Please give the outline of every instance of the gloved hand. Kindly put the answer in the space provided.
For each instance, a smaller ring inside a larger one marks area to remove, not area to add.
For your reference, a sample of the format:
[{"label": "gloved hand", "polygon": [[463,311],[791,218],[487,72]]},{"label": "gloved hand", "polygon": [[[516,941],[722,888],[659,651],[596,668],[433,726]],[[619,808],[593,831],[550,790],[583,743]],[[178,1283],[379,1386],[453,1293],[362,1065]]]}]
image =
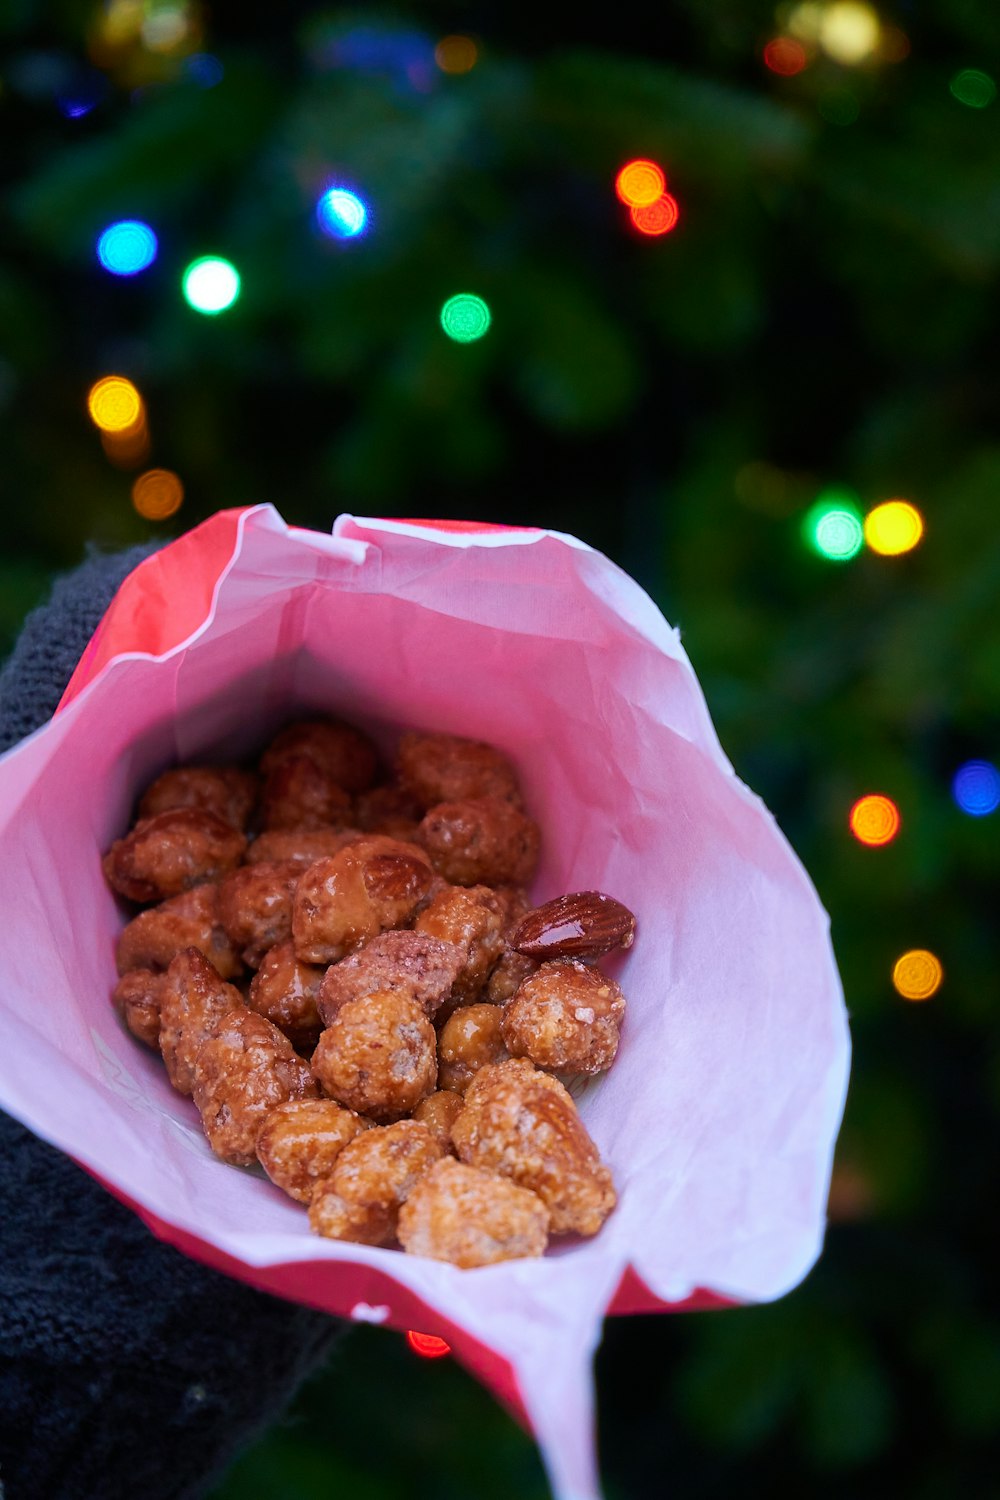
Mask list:
[{"label": "gloved hand", "polygon": [[[64,1156],[0,1113],[0,1500],[192,1500],[204,1494],[238,1452],[282,1413],[302,1380],[326,1354],[342,1325],[326,1315],[291,1305],[209,1270],[156,1240],[137,1217]],[[29,616],[15,650],[0,676],[0,750],[5,750],[50,718],[81,654],[123,577],[154,548],[148,545],[109,557],[95,555],[55,585],[51,601]]]}]

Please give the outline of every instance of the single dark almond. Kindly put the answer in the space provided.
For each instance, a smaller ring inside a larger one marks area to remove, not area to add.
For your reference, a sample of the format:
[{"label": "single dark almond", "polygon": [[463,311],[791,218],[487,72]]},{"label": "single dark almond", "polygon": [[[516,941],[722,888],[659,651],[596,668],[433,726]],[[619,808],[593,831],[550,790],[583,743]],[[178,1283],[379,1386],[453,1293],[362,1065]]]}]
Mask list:
[{"label": "single dark almond", "polygon": [[560,896],[526,913],[510,935],[509,946],[517,952],[538,959],[576,958],[583,959],[596,958],[617,948],[625,949],[631,946],[635,933],[635,917],[622,903],[600,892],[588,891]]},{"label": "single dark almond", "polygon": [[432,880],[432,872],[429,865],[405,854],[385,854],[375,856],[364,862],[363,877],[366,891],[371,898],[378,901],[417,900],[425,893]]}]

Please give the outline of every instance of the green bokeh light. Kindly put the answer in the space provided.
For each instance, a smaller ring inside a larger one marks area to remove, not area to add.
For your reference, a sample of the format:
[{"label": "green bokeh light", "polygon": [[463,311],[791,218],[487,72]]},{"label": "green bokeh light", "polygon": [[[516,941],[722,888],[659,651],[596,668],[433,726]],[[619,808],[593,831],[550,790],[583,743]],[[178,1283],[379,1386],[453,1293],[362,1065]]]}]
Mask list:
[{"label": "green bokeh light", "polygon": [[238,271],[230,262],[220,257],[203,256],[190,263],[183,273],[182,284],[183,295],[191,307],[205,315],[215,315],[231,306],[240,295],[241,281]]},{"label": "green bokeh light", "polygon": [[475,294],[461,293],[449,298],[442,308],[440,318],[442,328],[449,337],[457,342],[466,343],[479,339],[488,331],[491,321],[491,314],[487,303]]},{"label": "green bokeh light", "polygon": [[807,546],[828,560],[841,562],[851,560],[861,549],[864,542],[863,515],[853,495],[850,491],[829,490],[822,493],[803,519],[802,532]]},{"label": "green bokeh light", "polygon": [[993,79],[987,74],[979,70],[965,69],[956,74],[949,84],[951,93],[958,101],[971,108],[982,109],[992,103],[997,93],[997,88]]}]

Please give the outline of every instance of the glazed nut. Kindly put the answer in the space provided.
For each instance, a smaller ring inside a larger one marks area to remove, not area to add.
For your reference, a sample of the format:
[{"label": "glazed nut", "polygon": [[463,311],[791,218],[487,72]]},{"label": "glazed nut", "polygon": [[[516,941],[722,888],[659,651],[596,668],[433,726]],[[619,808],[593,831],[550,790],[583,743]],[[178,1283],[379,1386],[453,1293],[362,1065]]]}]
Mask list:
[{"label": "glazed nut", "polygon": [[325,971],[320,967],[306,964],[296,958],[293,945],[290,940],[273,947],[265,954],[258,970],[251,982],[247,998],[247,1006],[277,1026],[296,1048],[306,1049],[314,1046],[322,1029],[322,1022],[317,1007],[316,996]]},{"label": "glazed nut", "polygon": [[444,940],[458,947],[463,955],[462,967],[452,987],[451,1000],[454,1005],[466,1005],[476,1000],[482,992],[491,971],[504,950],[503,931],[507,907],[499,895],[485,886],[445,886],[418,915],[414,923],[414,931]]},{"label": "glazed nut", "polygon": [[297,829],[319,829],[331,826],[346,826],[351,822],[352,805],[350,796],[330,774],[305,754],[282,759],[267,776],[262,799],[262,815],[265,830]]},{"label": "glazed nut", "polygon": [[193,1100],[201,1115],[203,1127],[212,1150],[224,1160],[237,1165],[250,1165],[256,1158],[256,1139],[270,1109],[289,1101],[317,1097],[318,1091],[307,1064],[297,1056],[289,1041],[267,1020],[241,1006],[217,1018],[197,1051],[194,1070]]},{"label": "glazed nut", "polygon": [[166,979],[166,974],[143,968],[127,971],[119,980],[113,992],[113,1001],[128,1028],[136,1038],[155,1051],[159,1049],[160,1017],[163,989]]},{"label": "glazed nut", "polygon": [[528,883],[533,876],[538,860],[540,838],[537,824],[514,805],[495,798],[441,803],[431,808],[420,825],[420,837],[438,874],[453,884],[464,886]]},{"label": "glazed nut", "polygon": [[615,1204],[616,1198],[610,1174],[579,1117],[571,1096],[555,1078],[540,1072],[522,1058],[482,1068],[468,1088],[464,1108],[452,1127],[452,1140],[461,1161],[486,1171],[494,1172],[537,1194],[549,1209],[551,1233],[595,1234]]},{"label": "glazed nut", "polygon": [[115,841],[102,862],[107,881],[115,891],[133,901],[147,903],[174,896],[205,881],[219,879],[237,867],[246,847],[246,839],[239,831],[212,813],[188,807],[169,810],[139,821],[125,838]]},{"label": "glazed nut", "polygon": [[451,1128],[464,1106],[464,1101],[461,1095],[446,1089],[440,1089],[425,1098],[414,1110],[412,1118],[428,1127],[445,1153],[452,1153]]},{"label": "glazed nut", "polygon": [[512,1259],[541,1256],[547,1245],[549,1213],[540,1197],[508,1180],[448,1158],[438,1162],[416,1183],[398,1216],[398,1239],[407,1252],[450,1263],[466,1270]]},{"label": "glazed nut", "polygon": [[622,903],[596,890],[560,896],[526,913],[508,937],[509,946],[520,953],[538,959],[593,959],[617,949],[627,949],[633,944],[635,932],[635,917]]},{"label": "glazed nut", "polygon": [[364,792],[375,781],[377,769],[377,753],[370,739],[352,726],[334,720],[318,719],[295,722],[283,729],[270,744],[261,760],[261,769],[267,776],[288,758],[303,756],[309,758],[347,793]]},{"label": "glazed nut", "polygon": [[244,860],[248,864],[294,861],[302,870],[320,859],[330,857],[362,835],[357,828],[325,827],[317,829],[276,829],[263,832],[249,845]]},{"label": "glazed nut", "polygon": [[190,1095],[194,1087],[198,1050],[217,1020],[233,1009],[243,1010],[242,996],[234,986],[222,980],[218,972],[197,948],[189,947],[177,955],[170,963],[161,992],[159,1046],[170,1082],[181,1093]]},{"label": "glazed nut", "polygon": [[363,1130],[369,1128],[369,1122],[331,1100],[299,1099],[277,1105],[267,1113],[257,1137],[256,1148],[257,1157],[271,1181],[296,1200],[308,1204],[319,1181],[329,1178],[341,1150]]},{"label": "glazed nut", "polygon": [[503,1005],[510,1000],[522,983],[538,969],[538,962],[508,948],[502,955],[489,977],[485,994],[486,1001],[494,1005]]},{"label": "glazed nut", "polygon": [[293,903],[292,934],[298,956],[308,963],[334,963],[350,950],[384,930],[402,925],[409,919],[434,878],[427,855],[418,847],[378,835],[366,835],[345,846],[337,854],[310,865],[300,878]]},{"label": "glazed nut", "polygon": [[258,779],[253,773],[234,767],[182,767],[167,770],[151,784],[139,802],[137,819],[146,819],[163,812],[181,808],[195,808],[216,815],[239,830],[244,831],[257,799]]},{"label": "glazed nut", "polygon": [[520,792],[515,770],[503,752],[488,744],[447,734],[430,734],[412,732],[402,735],[398,750],[399,781],[424,811],[440,803],[489,797],[520,804]]},{"label": "glazed nut", "polygon": [[464,952],[452,943],[414,931],[386,931],[367,942],[359,949],[326,969],[317,994],[317,1005],[324,1024],[329,1025],[342,1007],[350,1001],[378,991],[399,990],[410,994],[428,1017],[433,1016],[449,996],[464,963]]},{"label": "glazed nut", "polygon": [[259,863],[241,866],[219,884],[220,917],[227,933],[249,967],[255,968],[269,949],[291,937],[292,900],[301,869],[293,860],[279,863]]},{"label": "glazed nut", "polygon": [[564,1072],[593,1074],[610,1067],[618,1049],[620,1027],[625,1011],[625,1000],[619,985],[596,968],[580,962],[555,961],[543,963],[535,973],[526,978],[503,1009],[501,1031],[508,1051],[512,1056],[530,1058],[538,1067]]},{"label": "glazed nut", "polygon": [[503,1014],[498,1006],[485,1003],[459,1007],[446,1021],[438,1036],[438,1081],[441,1088],[463,1094],[481,1067],[505,1061],[509,1055],[502,1033]]},{"label": "glazed nut", "polygon": [[403,1120],[398,1123],[369,1130],[355,1137],[339,1154],[330,1177],[316,1185],[310,1205],[310,1224],[314,1231],[326,1237],[376,1245],[386,1243],[395,1237],[399,1210],[425,1172],[440,1158],[443,1150],[428,1127],[414,1120]]},{"label": "glazed nut", "polygon": [[396,783],[389,783],[359,794],[354,800],[354,821],[359,829],[380,833],[387,822],[400,822],[419,823],[424,809],[404,787]]},{"label": "glazed nut", "polygon": [[219,886],[214,883],[204,883],[139,914],[122,930],[115,954],[120,975],[139,967],[163,972],[177,954],[189,946],[199,949],[223,978],[230,979],[242,973],[243,965],[221,923],[219,905]]},{"label": "glazed nut", "polygon": [[320,1038],[312,1059],[312,1068],[325,1093],[338,1102],[376,1120],[394,1120],[407,1113],[435,1089],[437,1078],[436,1035],[420,1004],[407,992],[383,990],[361,997],[342,1006]]}]

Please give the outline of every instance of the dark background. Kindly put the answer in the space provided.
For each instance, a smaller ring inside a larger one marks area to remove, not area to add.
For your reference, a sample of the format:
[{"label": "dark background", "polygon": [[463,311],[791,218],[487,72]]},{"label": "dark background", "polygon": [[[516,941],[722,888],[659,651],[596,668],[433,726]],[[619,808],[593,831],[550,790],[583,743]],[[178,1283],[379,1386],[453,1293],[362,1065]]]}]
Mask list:
[{"label": "dark background", "polygon": [[[574,532],[632,571],[681,630],[729,756],[775,812],[829,908],[857,1049],[823,1259],[802,1287],[778,1305],[734,1313],[613,1321],[598,1360],[603,1465],[609,1498],[771,1496],[779,1485],[812,1496],[999,1497],[1000,1312],[995,1281],[1000,1092],[996,957],[997,817],[966,817],[951,798],[951,775],[967,757],[996,759],[1000,670],[1000,471],[997,265],[1000,260],[1000,102],[969,106],[950,87],[963,68],[1000,76],[1000,10],[983,0],[934,0],[879,8],[874,51],[855,63],[829,52],[859,19],[819,12],[829,46],[806,43],[807,67],[785,78],[764,65],[764,46],[803,17],[745,0],[592,9],[430,4],[352,12],[309,5],[7,3],[0,10],[4,191],[0,287],[0,419],[3,423],[0,637],[8,650],[25,613],[84,549],[176,534],[221,507],[271,500],[289,522],[327,529],[338,512],[527,522]],[[239,1463],[213,1500],[542,1498],[546,1494],[532,1445],[451,1360],[420,1361],[396,1333],[355,1329],[286,1423]],[[182,510],[159,526],[138,517],[129,498],[135,471],[111,464],[85,411],[89,385],[108,372],[130,376],[146,401],[153,464],[177,471],[187,490]],[[927,520],[924,542],[908,555],[829,562],[802,544],[801,517],[826,486],[850,485],[864,510],[891,496],[911,499]],[[636,234],[612,184],[633,155],[661,161],[681,211],[675,231],[658,239]],[[190,310],[179,293],[182,267],[207,251],[229,256],[244,277],[240,301],[214,319]],[[122,216],[149,219],[161,240],[156,264],[130,280],[105,274],[94,255],[99,231]],[[336,178],[358,187],[373,208],[369,233],[342,243],[318,233],[315,199]],[[903,831],[886,849],[862,848],[847,831],[851,803],[871,790],[898,801]],[[941,957],[946,981],[928,1004],[905,1004],[890,983],[895,957],[919,946]],[[469,289],[488,299],[494,323],[478,344],[450,343],[437,320],[444,298]],[[454,31],[474,36],[481,52],[470,73],[451,77],[434,64],[434,43]],[[164,52],[146,45],[141,24],[172,9],[180,39]],[[189,59],[206,52],[222,64],[222,80],[206,88]]]}]

